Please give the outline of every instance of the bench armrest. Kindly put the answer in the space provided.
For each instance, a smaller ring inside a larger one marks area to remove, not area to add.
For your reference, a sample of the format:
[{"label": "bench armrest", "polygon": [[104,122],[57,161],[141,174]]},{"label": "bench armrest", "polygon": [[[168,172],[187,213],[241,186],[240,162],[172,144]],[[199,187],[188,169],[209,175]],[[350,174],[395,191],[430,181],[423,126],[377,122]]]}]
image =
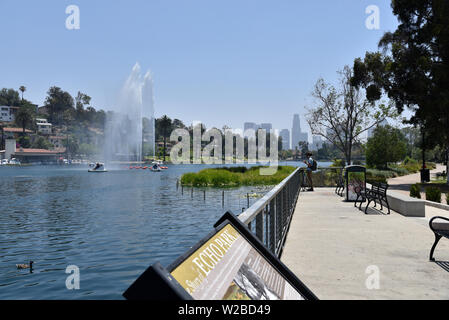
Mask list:
[{"label": "bench armrest", "polygon": [[[438,230],[442,230],[449,231],[449,219],[444,217],[437,216],[437,217],[432,218],[429,223],[429,225],[430,227],[433,232],[438,232]],[[435,223],[435,227],[434,225],[434,221],[436,220],[443,220],[448,222],[446,223]],[[444,229],[438,228],[438,224],[439,226],[444,225],[445,225],[445,227]]]}]

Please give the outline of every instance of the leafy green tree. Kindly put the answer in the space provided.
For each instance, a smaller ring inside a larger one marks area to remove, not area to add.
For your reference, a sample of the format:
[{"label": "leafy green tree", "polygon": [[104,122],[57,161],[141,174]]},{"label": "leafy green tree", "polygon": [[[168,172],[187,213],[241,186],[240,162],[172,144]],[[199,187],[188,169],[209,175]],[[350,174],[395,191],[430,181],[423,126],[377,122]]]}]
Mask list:
[{"label": "leafy green tree", "polygon": [[354,63],[354,74],[353,85],[367,88],[367,98],[371,101],[379,100],[385,92],[395,103],[397,110],[401,113],[406,107],[414,113],[409,123],[420,126],[425,136],[426,150],[439,143],[446,151],[449,147],[449,84],[449,2],[445,0],[423,0],[419,1],[401,0],[394,0],[391,5],[394,12],[400,22],[395,32],[386,32],[378,44],[382,52],[368,52],[363,59],[356,59]]},{"label": "leafy green tree", "polygon": [[78,92],[76,97],[75,100],[76,114],[76,118],[78,121],[82,121],[84,120],[85,106],[86,106],[90,105],[91,97],[83,93],[79,92]]},{"label": "leafy green tree", "polygon": [[62,124],[64,111],[68,109],[74,109],[74,101],[70,94],[62,90],[58,87],[51,87],[47,93],[47,97],[44,106],[48,109],[50,116],[51,122],[57,124]]},{"label": "leafy green tree", "polygon": [[23,135],[18,139],[18,143],[21,148],[29,148],[31,145],[31,140],[29,136],[25,136]]},{"label": "leafy green tree", "polygon": [[41,136],[40,136],[33,142],[31,146],[32,148],[49,150],[55,147],[45,138]]},{"label": "leafy green tree", "polygon": [[73,136],[68,136],[66,140],[63,143],[63,144],[66,149],[67,155],[71,157],[72,157],[78,153],[79,149],[79,142],[77,138]]},{"label": "leafy green tree", "polygon": [[300,141],[298,144],[299,150],[301,153],[301,157],[304,158],[305,158],[306,154],[309,150],[309,143],[304,141]]},{"label": "leafy green tree", "polygon": [[167,139],[171,133],[171,132],[173,128],[173,123],[171,119],[166,115],[165,114],[162,118],[158,119],[156,119],[156,132],[159,132],[160,134],[163,138],[164,143],[163,154],[164,162],[166,159],[166,143]]},{"label": "leafy green tree", "polygon": [[387,118],[395,116],[391,107],[381,103],[377,104],[367,99],[363,96],[363,89],[357,87],[352,85],[353,71],[349,66],[345,66],[343,70],[339,72],[340,76],[340,84],[337,88],[330,84],[326,83],[324,79],[319,79],[315,85],[312,95],[315,99],[316,106],[312,108],[308,108],[307,121],[311,129],[313,135],[321,136],[339,149],[344,155],[346,163],[350,164],[352,159],[354,145],[361,142],[361,135]]},{"label": "leafy green tree", "polygon": [[388,126],[380,126],[375,129],[374,134],[368,141],[366,147],[366,156],[367,166],[379,169],[388,169],[388,163],[397,162],[404,159],[406,155],[406,143],[405,138],[399,129]]},{"label": "leafy green tree", "polygon": [[30,106],[22,106],[17,112],[15,116],[15,123],[23,129],[23,135],[25,135],[26,128],[29,127],[33,126],[34,122],[35,122],[35,118],[33,110],[34,109]]},{"label": "leafy green tree", "polygon": [[11,89],[3,88],[0,92],[0,105],[7,106],[20,106],[20,101],[19,92],[13,89]]}]

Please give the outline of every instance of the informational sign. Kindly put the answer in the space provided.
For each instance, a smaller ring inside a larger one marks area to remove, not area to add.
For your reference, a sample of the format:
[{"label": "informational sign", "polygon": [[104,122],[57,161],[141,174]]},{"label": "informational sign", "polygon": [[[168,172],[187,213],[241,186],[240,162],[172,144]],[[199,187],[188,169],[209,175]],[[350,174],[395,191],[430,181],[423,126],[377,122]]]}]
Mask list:
[{"label": "informational sign", "polygon": [[194,299],[201,300],[303,300],[303,298],[270,263],[230,224],[227,225],[170,273]]},{"label": "informational sign", "polygon": [[[244,225],[231,213],[227,213],[217,224],[214,232],[200,242],[166,269],[157,264],[149,268],[123,295],[128,299],[152,299],[163,300],[168,299],[223,300],[302,300],[317,299],[312,292],[255,237],[248,228]],[[165,297],[160,294],[164,291]]]}]

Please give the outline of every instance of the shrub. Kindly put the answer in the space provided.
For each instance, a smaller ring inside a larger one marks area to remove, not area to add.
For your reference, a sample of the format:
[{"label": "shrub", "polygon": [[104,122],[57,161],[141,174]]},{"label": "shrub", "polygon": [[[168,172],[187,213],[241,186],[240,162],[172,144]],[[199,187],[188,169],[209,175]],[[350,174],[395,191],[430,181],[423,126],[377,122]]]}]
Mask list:
[{"label": "shrub", "polygon": [[333,163],[332,163],[331,167],[343,167],[343,169],[346,165],[345,164],[345,160],[343,159],[334,159]]},{"label": "shrub", "polygon": [[430,188],[426,188],[426,200],[428,200],[434,202],[441,203],[441,192],[439,188],[435,187],[428,187]]},{"label": "shrub", "polygon": [[410,197],[421,199],[420,187],[419,184],[415,184],[411,186],[410,193]]}]

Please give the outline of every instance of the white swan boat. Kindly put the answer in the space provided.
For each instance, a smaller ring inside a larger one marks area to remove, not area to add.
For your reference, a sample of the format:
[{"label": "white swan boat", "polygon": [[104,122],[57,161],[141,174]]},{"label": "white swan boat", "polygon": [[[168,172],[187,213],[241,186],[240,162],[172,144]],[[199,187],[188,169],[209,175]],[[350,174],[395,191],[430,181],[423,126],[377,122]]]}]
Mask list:
[{"label": "white swan boat", "polygon": [[92,166],[92,164],[88,165],[92,168],[88,170],[88,172],[93,173],[102,173],[107,172],[109,171],[105,169],[104,164],[100,163],[95,164],[97,165]]}]

